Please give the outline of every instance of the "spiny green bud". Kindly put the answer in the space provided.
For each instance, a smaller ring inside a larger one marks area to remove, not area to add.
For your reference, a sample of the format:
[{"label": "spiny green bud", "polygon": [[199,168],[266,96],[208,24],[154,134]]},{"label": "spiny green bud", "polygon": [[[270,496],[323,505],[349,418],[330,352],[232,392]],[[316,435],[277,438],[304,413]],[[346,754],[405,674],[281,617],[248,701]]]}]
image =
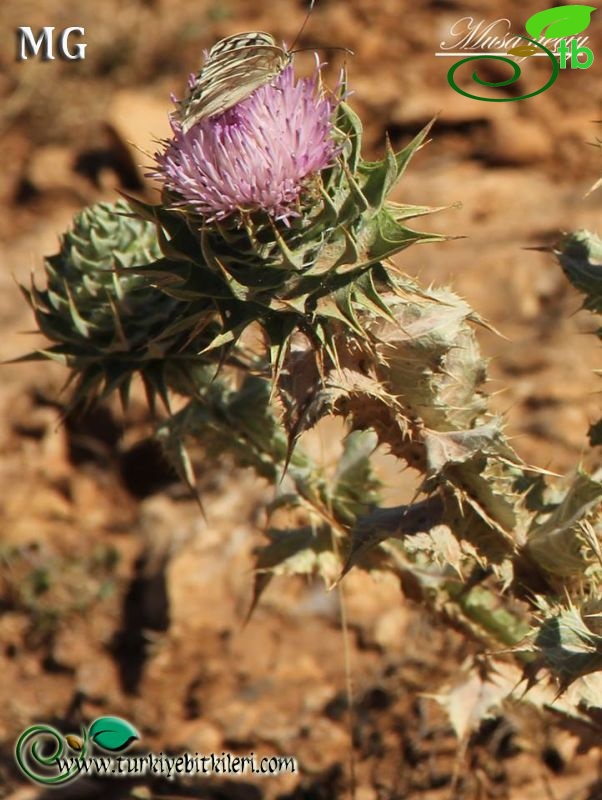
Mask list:
[{"label": "spiny green bud", "polygon": [[[567,277],[577,290],[584,294],[583,308],[602,315],[602,239],[584,229],[565,236],[554,251]],[[594,446],[602,444],[602,419],[590,427],[589,432],[590,444]],[[597,337],[602,339],[602,326],[597,329]]]},{"label": "spiny green bud", "polygon": [[558,259],[567,277],[576,288],[585,295],[584,308],[602,314],[602,240],[596,235],[586,230],[581,230],[565,236],[555,250]]},{"label": "spiny green bud", "polygon": [[134,216],[129,203],[121,200],[113,204],[100,203],[87,208],[75,217],[72,229],[63,235],[59,252],[45,259],[46,288],[38,291],[34,283],[23,291],[34,312],[40,330],[54,345],[27,357],[52,359],[68,366],[77,378],[74,402],[87,401],[97,393],[105,395],[118,387],[125,403],[132,375],[140,371],[152,398],[156,392],[166,397],[165,369],[171,353],[176,349],[176,337],[164,338],[164,330],[183,314],[186,304],[177,301],[150,284],[148,278],[137,273],[136,267],[156,261],[160,255],[155,226]]},{"label": "spiny green bud", "polygon": [[600,631],[600,615],[602,608],[599,598],[584,602],[580,607],[571,602],[563,606],[552,604],[544,598],[539,598],[541,621],[539,626],[531,636],[529,646],[520,649],[538,653],[540,662],[546,665],[558,680],[563,690],[580,677],[602,670],[602,635]]}]

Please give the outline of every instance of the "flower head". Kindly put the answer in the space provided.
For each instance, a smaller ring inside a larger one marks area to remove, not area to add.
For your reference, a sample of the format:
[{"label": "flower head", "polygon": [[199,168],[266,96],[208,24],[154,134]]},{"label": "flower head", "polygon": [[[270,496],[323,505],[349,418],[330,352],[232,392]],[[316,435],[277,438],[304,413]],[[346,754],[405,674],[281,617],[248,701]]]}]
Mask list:
[{"label": "flower head", "polygon": [[271,84],[260,87],[244,100],[222,114],[202,120],[184,134],[178,121],[172,121],[173,136],[164,151],[155,155],[158,170],[151,175],[163,181],[165,187],[181,198],[180,204],[205,217],[208,222],[224,219],[238,211],[263,210],[275,219],[289,223],[290,218],[298,216],[301,193],[312,176],[331,164],[339,149],[333,137],[334,128],[331,120],[334,102],[325,96],[319,87],[319,72],[312,78],[296,79],[290,65]]}]

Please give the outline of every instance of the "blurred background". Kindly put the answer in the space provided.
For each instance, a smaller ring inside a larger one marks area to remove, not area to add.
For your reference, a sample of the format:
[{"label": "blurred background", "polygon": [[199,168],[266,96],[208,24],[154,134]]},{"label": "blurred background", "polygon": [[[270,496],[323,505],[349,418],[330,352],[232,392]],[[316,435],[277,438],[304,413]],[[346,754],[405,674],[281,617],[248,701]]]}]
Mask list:
[{"label": "blurred background", "polygon": [[[23,800],[46,796],[19,777],[13,762],[13,741],[27,725],[44,720],[66,731],[105,713],[126,717],[141,731],[144,747],[154,752],[279,753],[297,756],[302,773],[261,779],[78,781],[72,789],[53,790],[52,797],[190,797],[243,800],[325,800],[348,796],[350,760],[357,775],[356,800],[487,798],[593,800],[602,797],[599,767],[560,726],[520,709],[492,720],[459,748],[443,709],[425,695],[455,681],[472,646],[401,599],[396,581],[352,573],[343,582],[349,615],[351,668],[356,706],[349,731],[339,595],[311,582],[275,580],[246,628],[243,623],[252,592],[251,552],[261,538],[262,506],[272,491],[227,463],[200,472],[207,522],[171,473],[149,436],[152,426],[140,393],[126,418],[110,402],[62,425],[64,370],[53,364],[3,365],[0,378],[0,796]],[[479,342],[490,360],[492,405],[505,416],[516,448],[524,460],[563,474],[583,461],[586,429],[599,415],[599,348],[586,333],[594,327],[550,254],[527,249],[554,244],[563,230],[599,227],[602,191],[585,194],[602,173],[601,128],[602,17],[595,12],[587,32],[595,59],[589,70],[565,69],[549,91],[522,102],[494,103],[469,100],[452,91],[445,75],[456,59],[435,57],[454,25],[466,17],[489,24],[506,17],[517,34],[541,3],[377,0],[319,0],[296,47],[317,49],[328,64],[324,76],[333,88],[346,65],[352,105],[365,123],[365,157],[381,157],[387,135],[395,148],[403,146],[436,115],[430,141],[416,156],[392,198],[399,202],[444,207],[417,226],[464,238],[410,248],[395,263],[425,283],[452,285],[498,333],[483,328]],[[154,198],[145,176],[158,140],[169,134],[170,93],[182,96],[188,75],[200,68],[203,50],[230,33],[262,29],[290,45],[304,21],[307,3],[295,0],[107,0],[94,4],[66,0],[4,0],[0,12],[0,360],[11,359],[42,345],[17,284],[41,272],[42,257],[57,251],[59,236],[82,206],[126,192]],[[84,26],[87,57],[81,61],[16,60],[16,28]],[[416,482],[383,453],[381,467],[391,505],[408,501]],[[310,434],[307,445],[328,464],[336,463],[338,426],[331,423]],[[545,59],[529,59],[511,93],[525,94],[544,84],[550,72]],[[492,81],[508,77],[492,61],[480,74]],[[299,72],[311,71],[314,56],[309,52],[295,56]],[[350,48],[350,56],[327,47]]]}]

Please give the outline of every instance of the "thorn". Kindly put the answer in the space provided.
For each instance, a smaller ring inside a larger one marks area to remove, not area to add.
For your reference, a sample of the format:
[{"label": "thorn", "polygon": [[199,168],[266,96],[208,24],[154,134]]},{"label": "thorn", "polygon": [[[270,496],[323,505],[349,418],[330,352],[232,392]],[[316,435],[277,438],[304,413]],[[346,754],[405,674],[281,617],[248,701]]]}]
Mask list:
[{"label": "thorn", "polygon": [[538,245],[534,246],[526,246],[519,249],[526,251],[544,252],[549,253],[554,251],[553,246],[549,245]]}]

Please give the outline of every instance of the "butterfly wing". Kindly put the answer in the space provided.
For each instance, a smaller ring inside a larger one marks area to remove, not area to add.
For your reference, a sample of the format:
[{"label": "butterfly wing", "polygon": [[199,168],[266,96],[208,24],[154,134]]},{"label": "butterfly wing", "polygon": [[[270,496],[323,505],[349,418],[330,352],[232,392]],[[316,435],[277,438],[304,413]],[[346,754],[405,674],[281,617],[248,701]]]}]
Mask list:
[{"label": "butterfly wing", "polygon": [[203,119],[222,113],[247,97],[258,88],[270,82],[287,66],[289,59],[282,51],[270,53],[263,51],[248,54],[243,63],[229,63],[223,66],[210,81],[204,81],[196,85],[187,100],[181,116],[182,128],[186,131]]},{"label": "butterfly wing", "polygon": [[276,43],[273,36],[264,32],[249,32],[231,35],[218,41],[209,51],[207,58],[206,66],[216,58],[226,53],[246,47],[262,46],[275,47]]},{"label": "butterfly wing", "polygon": [[291,55],[276,45],[272,36],[261,32],[244,34],[238,34],[222,40],[211,48],[205,64],[197,76],[192,87],[185,98],[180,102],[179,117],[184,133],[203,119],[222,113],[244,99],[257,89],[273,80],[290,62]]}]

